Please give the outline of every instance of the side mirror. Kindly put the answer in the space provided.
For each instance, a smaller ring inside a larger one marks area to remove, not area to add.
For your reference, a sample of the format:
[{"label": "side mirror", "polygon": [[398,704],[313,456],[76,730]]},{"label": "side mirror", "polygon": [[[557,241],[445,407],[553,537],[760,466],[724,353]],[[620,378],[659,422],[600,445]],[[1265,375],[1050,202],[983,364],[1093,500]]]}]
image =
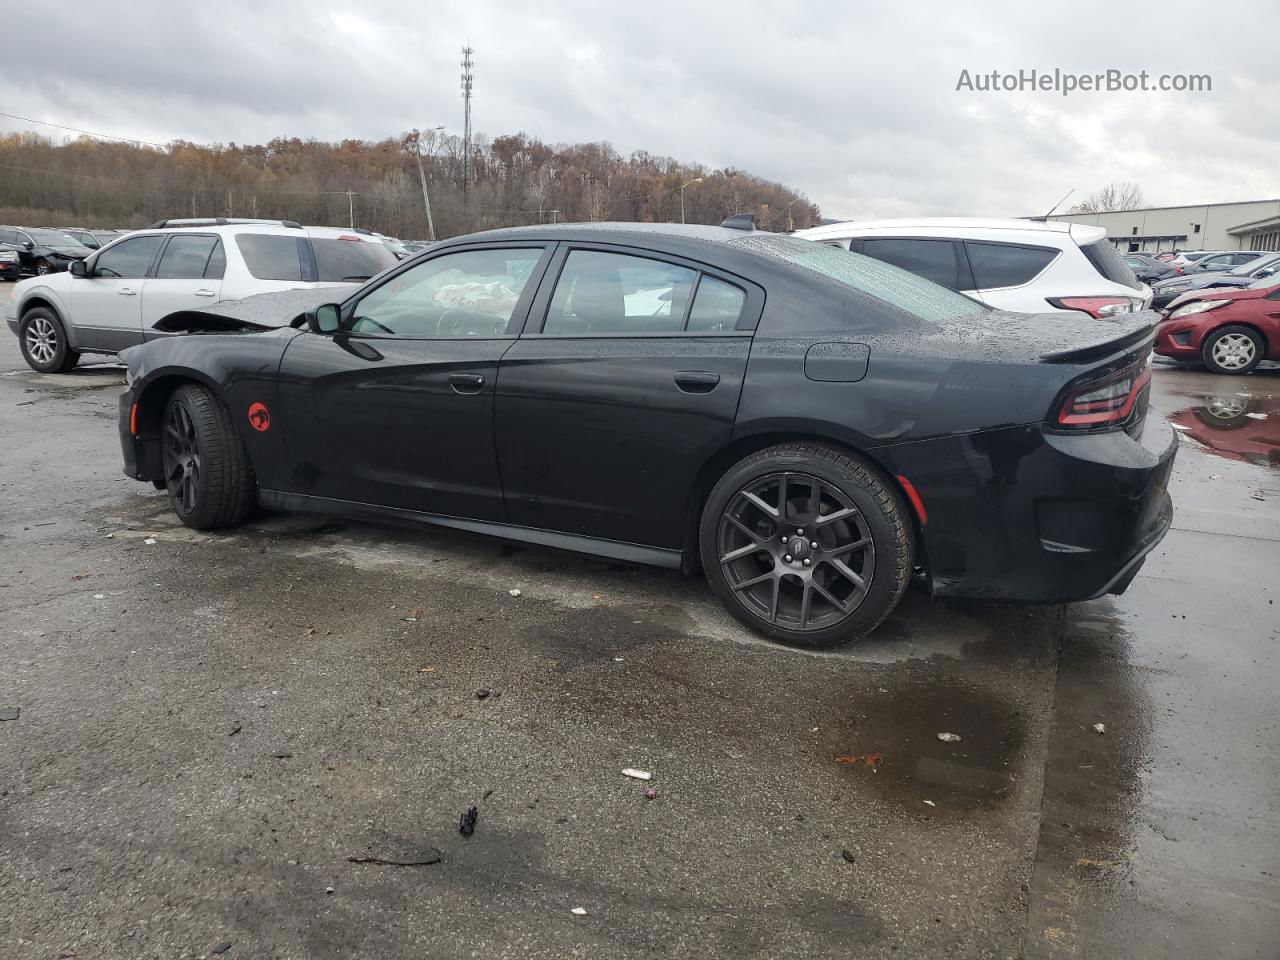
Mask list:
[{"label": "side mirror", "polygon": [[318,306],[308,314],[307,319],[308,328],[314,333],[328,336],[338,333],[341,327],[341,311],[338,304],[329,303]]},{"label": "side mirror", "polygon": [[68,268],[71,275],[75,277],[84,278],[89,277],[89,269],[85,260],[72,260]]},{"label": "side mirror", "polygon": [[28,241],[23,241],[22,245],[25,250],[29,251],[33,250],[35,245],[33,241],[27,240]]}]

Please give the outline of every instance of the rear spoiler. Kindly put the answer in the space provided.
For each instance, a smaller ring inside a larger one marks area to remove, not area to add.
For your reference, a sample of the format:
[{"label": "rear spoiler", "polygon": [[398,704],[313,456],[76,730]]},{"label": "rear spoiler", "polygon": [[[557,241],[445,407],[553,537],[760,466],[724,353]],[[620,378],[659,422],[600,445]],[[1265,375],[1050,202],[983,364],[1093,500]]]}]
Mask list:
[{"label": "rear spoiler", "polygon": [[1097,336],[1069,348],[1041,353],[1039,360],[1048,363],[1081,363],[1095,360],[1148,343],[1154,339],[1155,329],[1161,318],[1159,312],[1147,310],[1128,314],[1122,314],[1110,319],[1095,321],[1097,325]]}]

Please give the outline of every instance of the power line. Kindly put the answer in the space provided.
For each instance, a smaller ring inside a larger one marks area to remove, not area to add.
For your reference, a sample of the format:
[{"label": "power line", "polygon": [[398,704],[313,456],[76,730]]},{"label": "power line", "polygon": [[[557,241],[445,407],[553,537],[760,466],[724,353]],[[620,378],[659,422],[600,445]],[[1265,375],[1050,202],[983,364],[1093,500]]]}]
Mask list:
[{"label": "power line", "polygon": [[161,148],[167,147],[167,145],[136,138],[123,137],[107,134],[97,133],[61,124],[11,114],[0,111],[0,116],[32,123],[40,124],[103,139],[116,140],[129,143],[141,143]]}]

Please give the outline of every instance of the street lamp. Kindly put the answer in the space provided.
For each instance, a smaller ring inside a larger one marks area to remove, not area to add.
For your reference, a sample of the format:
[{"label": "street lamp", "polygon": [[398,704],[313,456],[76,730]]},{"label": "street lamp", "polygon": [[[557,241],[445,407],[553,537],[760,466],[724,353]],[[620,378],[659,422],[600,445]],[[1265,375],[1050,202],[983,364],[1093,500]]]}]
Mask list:
[{"label": "street lamp", "polygon": [[[785,206],[782,212],[782,216],[787,216],[792,205],[801,199],[799,196],[796,196]],[[794,230],[794,222],[789,220],[790,228]]]},{"label": "street lamp", "polygon": [[442,125],[420,132],[415,142],[415,151],[426,213],[428,229],[428,238],[430,242],[436,242],[436,237],[429,199],[427,183],[422,162],[421,145],[421,138],[423,133],[434,133],[446,128]]},{"label": "street lamp", "polygon": [[682,224],[686,223],[685,216],[684,191],[686,187],[695,183],[703,182],[703,177],[697,177],[688,181],[680,186],[681,220]]}]

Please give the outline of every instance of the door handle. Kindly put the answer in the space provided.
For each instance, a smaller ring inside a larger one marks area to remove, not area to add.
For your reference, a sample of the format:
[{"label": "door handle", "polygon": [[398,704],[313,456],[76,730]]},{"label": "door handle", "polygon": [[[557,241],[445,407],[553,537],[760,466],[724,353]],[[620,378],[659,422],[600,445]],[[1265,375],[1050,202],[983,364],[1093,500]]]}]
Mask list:
[{"label": "door handle", "polygon": [[136,296],[136,291],[131,288],[122,288],[117,291],[118,295],[127,296]]},{"label": "door handle", "polygon": [[674,376],[675,385],[683,392],[697,394],[709,393],[717,386],[720,380],[719,374],[711,371],[679,371]]},{"label": "door handle", "polygon": [[483,375],[472,373],[455,373],[450,375],[450,383],[454,392],[467,395],[479,393],[484,387],[485,379]]},{"label": "door handle", "polygon": [[201,289],[194,291],[194,295],[200,297],[212,297],[216,296],[215,291],[207,289]]}]

